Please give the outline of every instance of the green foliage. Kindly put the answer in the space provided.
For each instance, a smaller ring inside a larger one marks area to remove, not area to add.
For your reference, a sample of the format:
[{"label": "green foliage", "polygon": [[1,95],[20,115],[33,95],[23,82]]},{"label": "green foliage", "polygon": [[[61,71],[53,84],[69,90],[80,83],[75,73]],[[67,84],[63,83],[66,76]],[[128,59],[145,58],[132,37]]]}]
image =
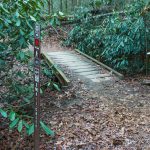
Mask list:
[{"label": "green foliage", "polygon": [[133,18],[129,17],[120,22],[120,18],[118,17],[111,19],[110,22],[109,30],[106,30],[106,35],[104,38],[103,43],[105,46],[104,50],[102,53],[103,58],[112,66],[115,66],[113,67],[122,71],[127,71],[132,72],[133,68],[135,72],[136,71],[140,71],[142,69],[144,62],[143,58],[141,57],[144,57],[145,48],[145,27],[144,23],[143,18],[139,16],[139,17],[134,20]]},{"label": "green foliage", "polygon": [[55,83],[53,83],[54,88],[58,91],[60,92],[61,90],[59,86]]},{"label": "green foliage", "polygon": [[[12,129],[16,127],[19,133],[20,131],[21,133],[24,128],[26,129],[26,134],[28,135],[32,135],[34,132],[34,125],[33,123],[29,125],[25,120],[22,119],[26,119],[24,117],[19,114],[15,113],[14,111],[10,111],[10,112],[8,116],[9,119],[11,123],[10,122],[9,129]],[[40,125],[41,127],[47,135],[54,136],[54,131],[53,131],[46,125],[41,121],[40,120]],[[7,112],[2,109],[0,109],[0,111],[1,115],[5,118],[7,118]],[[29,116],[28,116],[29,118],[31,117]]]},{"label": "green foliage", "polygon": [[23,120],[20,120],[18,124],[18,132],[21,132],[23,127]]},{"label": "green foliage", "polygon": [[[85,53],[99,60],[104,62],[110,66],[116,69],[125,73],[133,73],[142,71],[144,68],[145,55],[145,51],[147,46],[145,41],[148,40],[149,42],[149,29],[145,21],[144,17],[141,13],[145,5],[143,1],[137,2],[132,4],[134,5],[127,6],[128,12],[124,15],[119,15],[114,13],[113,15],[105,18],[91,19],[87,17],[82,19],[82,23],[78,25],[78,23],[69,34],[67,39],[65,42],[66,45],[73,45],[80,50]],[[88,11],[85,11],[86,16]]]},{"label": "green foliage", "polygon": [[[34,126],[32,117],[33,113],[33,85],[33,62],[32,60],[33,56],[33,52],[29,49],[29,45],[32,45],[33,43],[34,26],[35,22],[40,22],[43,16],[44,5],[46,4],[46,0],[42,1],[36,0],[14,0],[16,1],[8,0],[2,0],[0,3],[0,62],[0,84],[2,88],[2,92],[0,94],[0,99],[4,104],[4,108],[0,110],[0,114],[5,118],[9,119],[10,123],[9,127],[10,129],[17,128],[18,132],[22,132],[25,127],[28,135],[31,135],[34,131]],[[45,67],[41,70],[45,69],[45,74],[43,73],[42,75],[47,78],[52,77],[52,72]]]},{"label": "green foliage", "polygon": [[54,14],[50,16],[50,25],[54,27],[62,25],[61,24],[61,22],[60,21],[65,18],[67,17],[64,15],[65,14],[59,11],[58,13],[54,13]]},{"label": "green foliage", "polygon": [[12,121],[14,121],[16,116],[16,113],[12,111],[11,111],[9,115],[9,119]]},{"label": "green foliage", "polygon": [[[3,0],[5,1],[1,2],[0,13],[1,13],[0,26],[2,32],[1,34],[5,37],[2,37],[2,40],[6,40],[4,42],[4,43],[2,41],[0,42],[4,44],[2,45],[3,50],[11,50],[10,53],[14,53],[18,50],[23,48],[27,48],[29,43],[33,44],[32,43],[33,30],[34,22],[39,20],[41,16],[41,12],[40,10],[43,3],[38,1],[39,0],[27,1],[22,1],[18,0],[14,2],[13,2],[9,0]],[[8,39],[9,36],[9,41]]]},{"label": "green foliage", "polygon": [[27,128],[27,133],[28,135],[32,135],[34,132],[34,124],[33,124],[28,127]]},{"label": "green foliage", "polygon": [[0,109],[0,111],[1,115],[5,118],[7,118],[7,112],[3,111],[5,110]]},{"label": "green foliage", "polygon": [[43,129],[46,133],[48,135],[54,136],[54,132],[50,129],[49,130],[49,126],[48,128],[41,120],[40,123],[40,124]]},{"label": "green foliage", "polygon": [[93,7],[91,8],[97,9],[101,7],[102,5],[106,5],[111,4],[112,0],[93,0],[88,4],[91,6]]},{"label": "green foliage", "polygon": [[[2,99],[8,102],[16,101],[21,98],[22,99],[26,99],[30,98],[31,100],[31,94],[33,91],[33,84],[30,84],[26,83],[25,78],[26,76],[31,77],[32,74],[31,69],[32,71],[32,66],[29,61],[32,56],[30,51],[26,51],[22,50],[28,48],[29,44],[32,44],[33,40],[33,29],[35,21],[39,21],[40,19],[42,14],[41,9],[43,5],[43,2],[39,2],[38,0],[28,1],[23,1],[19,0],[15,1],[7,0],[3,0],[0,4],[0,15],[1,13],[0,22],[0,36],[0,50],[0,81],[2,85],[9,89],[9,94],[6,94],[2,93]],[[27,69],[24,69],[24,65],[25,67]]]},{"label": "green foliage", "polygon": [[10,129],[14,128],[17,124],[19,120],[19,118],[16,118],[16,119],[12,121],[12,122],[9,126]]}]

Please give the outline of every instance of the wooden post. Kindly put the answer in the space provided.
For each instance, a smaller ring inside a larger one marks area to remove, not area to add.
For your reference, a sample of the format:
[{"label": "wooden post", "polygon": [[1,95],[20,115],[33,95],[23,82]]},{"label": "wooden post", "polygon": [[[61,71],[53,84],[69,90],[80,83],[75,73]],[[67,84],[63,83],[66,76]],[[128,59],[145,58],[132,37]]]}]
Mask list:
[{"label": "wooden post", "polygon": [[41,53],[41,38],[40,40],[41,32],[41,26],[37,24],[35,25],[34,38],[34,109],[35,107],[34,112],[34,150],[39,150],[40,142],[40,65],[41,61],[40,57]]}]

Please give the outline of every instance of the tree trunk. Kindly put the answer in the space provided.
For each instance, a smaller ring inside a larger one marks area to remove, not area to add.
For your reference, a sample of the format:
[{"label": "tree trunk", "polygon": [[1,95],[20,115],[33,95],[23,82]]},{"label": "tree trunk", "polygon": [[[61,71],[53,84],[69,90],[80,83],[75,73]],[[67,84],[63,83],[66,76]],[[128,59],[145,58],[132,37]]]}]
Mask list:
[{"label": "tree trunk", "polygon": [[53,2],[53,0],[51,0],[51,13],[54,13]]},{"label": "tree trunk", "polygon": [[63,4],[62,0],[60,0],[60,7],[61,13],[63,10]]},{"label": "tree trunk", "polygon": [[70,1],[72,2],[71,6],[72,5],[71,11],[74,11],[74,0]]},{"label": "tree trunk", "polygon": [[50,16],[51,13],[51,0],[48,0],[48,12]]},{"label": "tree trunk", "polygon": [[68,12],[68,2],[69,1],[65,0],[65,10],[67,14]]}]

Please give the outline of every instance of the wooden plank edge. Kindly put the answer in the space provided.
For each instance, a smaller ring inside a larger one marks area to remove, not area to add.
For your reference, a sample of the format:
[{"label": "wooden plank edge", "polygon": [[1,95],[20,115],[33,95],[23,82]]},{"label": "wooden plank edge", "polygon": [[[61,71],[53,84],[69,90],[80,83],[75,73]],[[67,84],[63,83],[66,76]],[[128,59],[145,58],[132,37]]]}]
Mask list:
[{"label": "wooden plank edge", "polygon": [[46,56],[46,53],[42,52],[41,55],[44,60],[45,60],[49,67],[53,67],[52,68],[54,71],[54,73],[62,85],[63,86],[67,86],[70,82],[70,81],[66,76],[59,68],[55,66],[55,64],[51,59]]},{"label": "wooden plank edge", "polygon": [[142,85],[146,85],[150,86],[150,80],[146,79],[145,78],[142,82]]},{"label": "wooden plank edge", "polygon": [[89,59],[98,64],[109,71],[110,71],[121,79],[125,78],[124,77],[124,75],[120,73],[106,65],[100,62],[88,55],[84,53],[77,49],[75,49],[75,51]]}]

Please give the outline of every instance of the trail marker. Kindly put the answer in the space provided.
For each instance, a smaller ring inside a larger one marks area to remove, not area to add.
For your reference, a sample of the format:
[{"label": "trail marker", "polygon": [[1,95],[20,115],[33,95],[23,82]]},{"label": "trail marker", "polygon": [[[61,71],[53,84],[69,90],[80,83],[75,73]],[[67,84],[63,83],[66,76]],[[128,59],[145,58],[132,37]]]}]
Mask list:
[{"label": "trail marker", "polygon": [[37,24],[35,25],[34,36],[34,109],[35,107],[34,112],[34,150],[39,150],[40,142],[40,67],[41,61],[40,57],[41,53],[41,26]]}]

